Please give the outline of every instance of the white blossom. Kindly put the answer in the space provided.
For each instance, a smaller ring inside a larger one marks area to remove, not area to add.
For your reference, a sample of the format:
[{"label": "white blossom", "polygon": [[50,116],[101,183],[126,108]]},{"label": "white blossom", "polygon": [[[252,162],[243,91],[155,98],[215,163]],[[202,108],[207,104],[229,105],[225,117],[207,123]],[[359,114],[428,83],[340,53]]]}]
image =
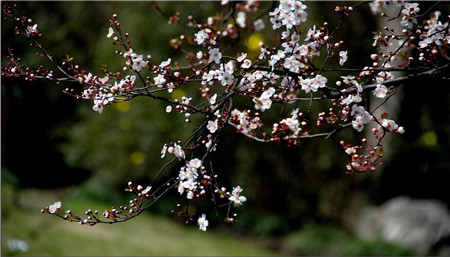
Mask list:
[{"label": "white blossom", "polygon": [[381,84],[377,84],[377,85],[374,91],[373,92],[374,95],[378,98],[385,98],[388,91],[387,87]]},{"label": "white blossom", "polygon": [[53,214],[54,213],[56,213],[58,209],[59,210],[61,208],[62,204],[60,201],[55,202],[52,206],[51,204],[49,207],[49,212]]},{"label": "white blossom", "polygon": [[161,67],[165,67],[169,65],[170,65],[171,61],[171,58],[167,58],[169,59],[160,63],[162,64],[158,65]]},{"label": "white blossom", "polygon": [[270,88],[263,92],[261,96],[258,98],[255,97],[253,100],[255,104],[255,109],[263,111],[271,108],[272,100],[270,99],[275,92],[275,88],[271,87]]},{"label": "white blossom", "polygon": [[246,20],[246,16],[245,12],[241,12],[243,11],[237,13],[236,23],[240,26],[238,27],[245,28],[246,26],[245,22]]},{"label": "white blossom", "polygon": [[114,33],[114,31],[110,26],[109,29],[107,36],[109,39]]},{"label": "white blossom", "polygon": [[243,205],[241,204],[247,200],[245,196],[241,196],[240,193],[241,193],[243,189],[239,186],[233,188],[232,195],[227,199],[232,202],[233,202],[233,205],[236,206]]},{"label": "white blossom", "polygon": [[220,61],[222,57],[222,55],[219,49],[218,48],[214,48],[210,50],[209,51],[209,60],[210,62],[214,61],[215,63],[219,64]]},{"label": "white blossom", "polygon": [[[209,39],[209,35],[210,34],[206,33],[211,31],[208,29],[206,30],[201,30],[197,33],[195,35],[196,38],[193,40],[195,41],[200,45],[204,43],[205,40]],[[199,60],[201,58],[200,56]]]},{"label": "white blossom", "polygon": [[209,222],[206,218],[206,215],[205,214],[201,214],[203,215],[199,218],[197,222],[199,226],[199,230],[206,231],[209,224]]},{"label": "white blossom", "polygon": [[215,133],[217,131],[218,127],[218,121],[217,119],[214,121],[208,121],[207,128],[210,132],[211,133]]},{"label": "white blossom", "polygon": [[257,19],[257,20],[253,22],[253,25],[255,29],[255,31],[260,31],[264,29],[265,27],[265,25],[262,19]]},{"label": "white blossom", "polygon": [[340,51],[339,54],[339,65],[343,66],[347,59],[347,55],[348,51]]}]

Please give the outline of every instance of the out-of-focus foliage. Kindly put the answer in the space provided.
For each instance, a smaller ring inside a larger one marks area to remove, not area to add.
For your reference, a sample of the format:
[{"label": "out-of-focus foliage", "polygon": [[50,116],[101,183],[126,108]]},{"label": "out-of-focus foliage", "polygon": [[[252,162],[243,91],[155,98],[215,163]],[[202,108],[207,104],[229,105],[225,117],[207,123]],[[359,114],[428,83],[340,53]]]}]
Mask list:
[{"label": "out-of-focus foliage", "polygon": [[329,255],[344,256],[412,256],[416,254],[414,252],[397,246],[386,243],[380,240],[368,241],[359,240],[354,238],[345,232],[331,227],[321,226],[307,226],[300,231],[290,234],[286,239],[283,246],[284,250],[294,255],[302,255],[325,256]]}]

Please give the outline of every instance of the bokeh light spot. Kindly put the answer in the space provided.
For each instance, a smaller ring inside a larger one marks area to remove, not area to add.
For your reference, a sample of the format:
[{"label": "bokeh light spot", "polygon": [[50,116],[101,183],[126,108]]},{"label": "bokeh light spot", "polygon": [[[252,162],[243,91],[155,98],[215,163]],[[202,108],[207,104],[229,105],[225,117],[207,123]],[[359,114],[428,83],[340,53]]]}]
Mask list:
[{"label": "bokeh light spot", "polygon": [[144,154],[140,151],[136,151],[131,154],[131,162],[135,165],[139,165],[143,163],[144,159]]}]

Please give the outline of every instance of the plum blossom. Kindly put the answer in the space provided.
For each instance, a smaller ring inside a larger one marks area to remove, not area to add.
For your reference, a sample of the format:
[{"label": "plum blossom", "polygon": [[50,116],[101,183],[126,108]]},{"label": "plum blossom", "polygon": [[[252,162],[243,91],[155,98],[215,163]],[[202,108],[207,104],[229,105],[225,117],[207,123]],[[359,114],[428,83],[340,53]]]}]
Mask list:
[{"label": "plum blossom", "polygon": [[222,55],[219,49],[218,48],[214,48],[210,50],[209,51],[209,61],[212,62],[214,61],[216,64],[220,64],[219,63],[222,57]]},{"label": "plum blossom", "polygon": [[356,153],[356,149],[353,147],[347,147],[349,148],[345,149],[345,152],[349,155],[354,155]]},{"label": "plum blossom", "polygon": [[369,4],[369,5],[373,15],[377,15],[376,14],[385,12],[388,7],[395,6],[400,6],[403,4],[404,0],[376,0],[370,3]]},{"label": "plum blossom", "polygon": [[427,21],[427,25],[424,27],[424,31],[420,38],[424,39],[418,43],[420,48],[424,48],[430,45],[430,44],[434,44],[438,46],[442,45],[443,42],[448,41],[449,37],[447,35],[447,41],[445,38],[448,33],[448,22],[442,24],[442,22],[438,20],[441,13],[440,11],[436,11],[431,15],[431,19]]},{"label": "plum blossom", "polygon": [[246,69],[250,68],[252,64],[251,60],[247,59],[246,59],[242,62],[241,67],[241,68]]},{"label": "plum blossom", "polygon": [[203,215],[199,218],[197,222],[199,226],[199,230],[206,231],[209,224],[209,222],[206,218],[206,215],[205,214],[201,214]]},{"label": "plum blossom", "polygon": [[170,65],[171,61],[171,58],[167,58],[169,59],[160,63],[162,64],[158,65],[162,68],[167,66]]},{"label": "plum blossom", "polygon": [[57,212],[57,210],[59,210],[61,208],[62,204],[60,201],[58,201],[53,204],[49,206],[49,212],[53,214]]},{"label": "plum blossom", "polygon": [[105,93],[102,91],[100,91],[93,100],[94,102],[93,110],[98,112],[101,114],[103,110],[103,107],[114,101],[114,95],[111,93]]},{"label": "plum blossom", "polygon": [[381,84],[377,84],[377,85],[374,91],[373,92],[374,95],[378,98],[385,98],[387,93],[388,93],[388,91],[387,87]]},{"label": "plum blossom", "polygon": [[236,58],[238,59],[235,59],[238,61],[236,62],[241,62],[247,57],[247,53],[242,52],[240,56]]},{"label": "plum blossom", "polygon": [[271,108],[272,100],[270,99],[275,92],[275,88],[271,87],[270,88],[263,92],[261,96],[258,98],[254,98],[253,100],[255,104],[255,109],[263,111]]},{"label": "plum blossom", "polygon": [[399,127],[394,120],[388,119],[382,119],[381,121],[381,125],[389,132],[397,130]]},{"label": "plum blossom", "polygon": [[315,83],[315,80],[313,79],[300,79],[301,89],[305,91],[305,93],[308,93],[312,91],[312,92],[316,92],[318,89],[319,85]]},{"label": "plum blossom", "polygon": [[145,194],[149,193],[152,187],[151,186],[147,186],[144,190],[141,191],[141,194]]},{"label": "plum blossom", "polygon": [[26,28],[26,32],[29,37],[31,34],[35,34],[39,31],[37,29],[38,25],[36,24],[32,25],[34,26],[29,26]]},{"label": "plum blossom", "polygon": [[168,148],[167,144],[164,144],[164,145],[161,151],[161,158],[164,158]]},{"label": "plum blossom", "polygon": [[300,64],[299,60],[298,62],[294,56],[292,56],[290,57],[285,59],[284,64],[283,63],[284,68],[289,69],[289,71],[294,72],[298,72],[299,70]]},{"label": "plum blossom", "polygon": [[274,11],[269,13],[270,19],[273,25],[273,31],[282,26],[286,26],[288,30],[295,26],[300,25],[300,23],[305,22],[307,18],[307,14],[304,10],[308,7],[300,1],[292,0],[281,0],[279,5]]},{"label": "plum blossom", "polygon": [[257,19],[257,20],[253,22],[253,25],[255,29],[255,31],[260,31],[264,29],[265,27],[265,25],[262,19]]},{"label": "plum blossom", "polygon": [[218,94],[214,94],[210,99],[209,102],[210,100],[211,105],[214,105],[216,103],[217,95]]},{"label": "plum blossom", "polygon": [[[167,148],[167,152],[174,154],[177,158],[181,159],[185,159],[185,153],[181,146],[175,143],[173,147],[171,146]],[[164,151],[164,148],[163,149]],[[163,156],[162,157],[163,159]]]},{"label": "plum blossom", "polygon": [[132,63],[133,61],[132,69],[139,72],[143,69],[142,68],[146,67],[147,63],[146,61],[143,61],[143,56],[141,55],[133,57],[132,58]]},{"label": "plum blossom", "polygon": [[200,159],[196,158],[191,160],[190,159],[189,166],[193,167],[197,169],[201,167],[202,163],[202,161]]},{"label": "plum blossom", "polygon": [[289,37],[290,33],[290,31],[288,30],[284,31],[283,31],[281,35],[281,39],[285,39]]},{"label": "plum blossom", "polygon": [[270,56],[270,60],[269,65],[270,63],[272,70],[274,67],[274,66],[277,62],[285,57],[285,52],[281,50],[278,50],[277,54],[272,55]]},{"label": "plum blossom", "polygon": [[258,117],[254,117],[252,118],[246,111],[242,112],[236,109],[234,109],[231,114],[231,121],[236,124],[237,129],[243,133],[244,134],[250,134],[252,130],[254,130],[261,127],[262,125],[261,119]]},{"label": "plum blossom", "polygon": [[419,5],[418,3],[414,3],[406,2],[401,12],[402,16],[402,21],[399,23],[403,26],[408,28],[412,28],[414,23],[415,25],[417,22],[416,16],[420,10],[421,9],[417,6]]},{"label": "plum blossom", "polygon": [[352,123],[353,128],[360,132],[363,130],[365,124],[367,124],[371,121],[373,117],[369,112],[365,111],[364,107],[362,106],[353,105],[352,108],[351,115],[355,117]]},{"label": "plum blossom", "polygon": [[362,97],[358,94],[356,95],[350,94],[352,95],[349,95],[341,101],[342,106],[343,105],[347,105],[347,106],[351,104],[352,103],[358,103],[362,101]]},{"label": "plum blossom", "polygon": [[286,125],[291,131],[296,132],[299,128],[300,123],[299,122],[296,118],[285,118],[287,119],[283,119],[280,123],[282,123]]},{"label": "plum blossom", "polygon": [[363,106],[353,105],[352,108],[351,114],[352,116],[363,115],[365,111],[364,107]]},{"label": "plum blossom", "polygon": [[340,51],[339,54],[339,65],[343,66],[347,59],[347,55],[348,51]]},{"label": "plum blossom", "polygon": [[246,16],[245,12],[241,12],[243,11],[237,13],[236,23],[240,26],[238,27],[245,28],[246,26],[245,22],[246,20]]},{"label": "plum blossom", "polygon": [[207,128],[210,132],[211,133],[215,133],[217,131],[218,127],[218,121],[217,119],[214,121],[208,121]]},{"label": "plum blossom", "polygon": [[322,75],[318,74],[320,75],[316,75],[315,79],[314,77],[314,82],[312,82],[316,84],[318,88],[322,88],[325,87],[327,80],[327,78],[322,76]]},{"label": "plum blossom", "polygon": [[209,39],[209,34],[207,33],[211,31],[208,29],[204,29],[206,30],[201,30],[197,33],[195,35],[196,38],[193,40],[195,41],[200,45],[204,43],[205,41],[205,40]]},{"label": "plum blossom", "polygon": [[159,75],[153,78],[155,82],[155,85],[159,86],[157,87],[162,87],[162,85],[166,82],[166,78],[165,80],[164,75],[160,74]]},{"label": "plum blossom", "polygon": [[232,195],[227,199],[232,202],[233,202],[233,205],[236,206],[243,205],[241,204],[247,200],[245,196],[241,196],[240,193],[244,190],[239,186],[233,188]]},{"label": "plum blossom", "polygon": [[228,72],[223,72],[221,76],[219,76],[219,79],[222,85],[224,86],[228,85],[232,85],[233,83],[234,76]]},{"label": "plum blossom", "polygon": [[114,33],[114,31],[110,26],[108,32],[107,37],[110,38]]}]

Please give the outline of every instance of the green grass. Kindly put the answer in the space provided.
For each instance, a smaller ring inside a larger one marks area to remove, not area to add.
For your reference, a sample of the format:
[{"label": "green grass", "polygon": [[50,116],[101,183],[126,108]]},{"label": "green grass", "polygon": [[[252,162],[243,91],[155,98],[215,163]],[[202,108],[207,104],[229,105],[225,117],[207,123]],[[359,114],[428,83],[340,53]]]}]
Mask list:
[{"label": "green grass", "polygon": [[[92,256],[99,255],[103,256],[162,255],[193,255],[197,256],[212,255],[274,255],[274,253],[252,244],[227,236],[215,233],[213,229],[206,232],[201,231],[195,226],[189,226],[167,218],[146,214],[124,223],[111,225],[82,226],[76,223],[71,223],[40,213],[40,209],[58,199],[58,197],[50,192],[35,190],[27,190],[19,194],[19,199],[14,199],[11,187],[2,184],[2,256],[20,255],[33,256]],[[111,207],[104,204],[88,202],[84,200],[71,199],[62,203],[64,208],[71,207],[81,212],[95,206],[99,211]],[[14,251],[8,248],[7,242],[12,239],[18,239],[26,241],[29,247],[28,252]]]},{"label": "green grass", "polygon": [[299,231],[291,234],[285,239],[284,250],[289,253],[295,255],[307,255],[322,256],[326,255],[343,256],[408,256],[415,255],[414,252],[395,245],[390,244],[380,240],[376,240],[366,241],[358,239],[345,232],[345,231],[330,227],[314,225],[310,225]]},{"label": "green grass", "polygon": [[[102,203],[94,202],[83,196],[73,192],[30,190],[23,190],[19,193],[13,192],[13,188],[7,184],[2,184],[2,256],[11,256],[15,255],[30,256],[134,256],[168,255],[185,256],[250,256],[275,255],[280,254],[264,249],[258,241],[241,235],[239,239],[218,233],[211,229],[206,232],[201,231],[194,225],[185,225],[180,219],[163,217],[149,213],[144,214],[127,222],[113,225],[99,224],[92,227],[67,222],[52,216],[40,213],[40,209],[58,200],[63,200],[63,210],[69,208],[75,213],[81,214],[89,208],[97,209],[101,212],[111,206]],[[280,244],[280,252],[292,255],[301,255],[368,256],[399,256],[414,255],[414,252],[379,240],[365,241],[358,239],[341,229],[320,225],[310,225],[277,240]],[[29,247],[28,252],[12,251],[8,246],[8,240],[17,239],[25,241]]]}]

